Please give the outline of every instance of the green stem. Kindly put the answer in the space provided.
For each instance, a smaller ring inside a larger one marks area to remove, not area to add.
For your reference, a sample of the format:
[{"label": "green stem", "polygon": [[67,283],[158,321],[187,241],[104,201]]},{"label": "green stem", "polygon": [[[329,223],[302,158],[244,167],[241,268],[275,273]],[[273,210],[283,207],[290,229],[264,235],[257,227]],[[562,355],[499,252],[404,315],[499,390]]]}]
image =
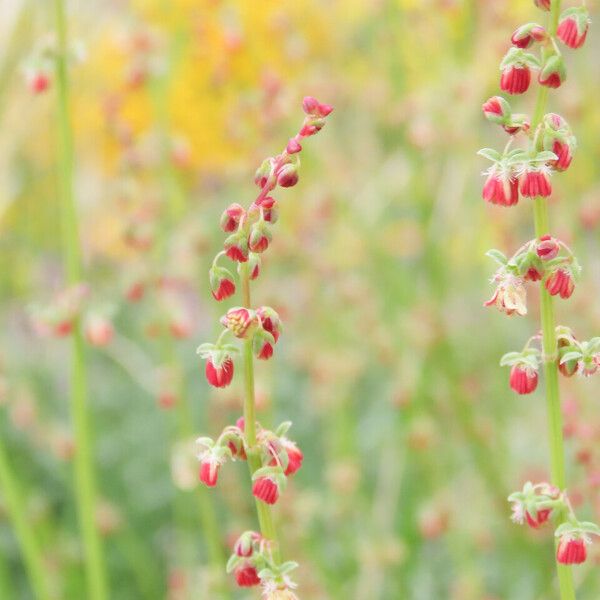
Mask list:
[{"label": "green stem", "polygon": [[[546,386],[546,399],[548,418],[548,429],[551,467],[551,483],[562,490],[566,488],[565,464],[562,419],[558,378],[556,327],[552,297],[543,285],[540,285],[540,309],[543,340],[542,339],[544,371]],[[549,233],[549,221],[546,198],[539,197],[534,199],[534,222],[536,238]],[[571,567],[557,563],[557,568],[561,600],[572,600],[576,599]],[[533,132],[539,126],[546,108],[548,90],[546,86],[540,86],[532,126]],[[556,36],[561,0],[552,0],[549,32],[550,36]]]},{"label": "green stem", "polygon": [[15,534],[22,551],[31,586],[36,597],[40,600],[49,600],[51,596],[48,590],[42,556],[38,542],[32,528],[29,524],[25,509],[23,497],[16,478],[10,466],[3,440],[0,439],[0,482],[7,507],[14,529]]},{"label": "green stem", "polygon": [[[74,331],[72,336],[70,388],[71,392],[71,408],[76,444],[76,451],[74,459],[75,486],[79,523],[83,539],[89,600],[105,600],[108,596],[103,554],[99,533],[95,525],[96,487],[93,466],[87,398],[87,377],[84,358],[84,345],[79,320],[74,323]],[[73,171],[74,157],[70,113],[69,85],[67,70],[68,55],[67,28],[64,0],[54,0],[57,36],[56,63],[56,84],[58,104],[59,148],[59,181],[64,259],[68,284],[72,286],[81,282],[82,272],[77,215],[73,189]]]},{"label": "green stem", "polygon": [[[254,361],[252,339],[246,339],[243,343],[244,375],[245,390],[244,403],[244,416],[246,441],[248,445],[247,460],[251,476],[262,466],[257,449],[255,398],[254,371]],[[275,562],[280,564],[281,558],[277,535],[270,507],[257,498],[255,502],[262,536],[269,540],[273,543],[272,551]],[[251,305],[250,282],[250,274],[248,263],[243,263],[240,276],[242,285],[243,305],[249,309]]]}]

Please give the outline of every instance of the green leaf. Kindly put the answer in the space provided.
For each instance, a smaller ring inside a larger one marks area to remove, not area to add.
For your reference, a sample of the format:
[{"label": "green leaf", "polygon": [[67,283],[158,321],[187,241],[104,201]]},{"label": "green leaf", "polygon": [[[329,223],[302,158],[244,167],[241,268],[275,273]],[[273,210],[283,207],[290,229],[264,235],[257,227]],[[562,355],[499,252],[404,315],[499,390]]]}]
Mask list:
[{"label": "green leaf", "polygon": [[489,249],[485,255],[491,258],[495,261],[502,266],[506,265],[508,261],[507,257],[500,251],[496,249]]}]

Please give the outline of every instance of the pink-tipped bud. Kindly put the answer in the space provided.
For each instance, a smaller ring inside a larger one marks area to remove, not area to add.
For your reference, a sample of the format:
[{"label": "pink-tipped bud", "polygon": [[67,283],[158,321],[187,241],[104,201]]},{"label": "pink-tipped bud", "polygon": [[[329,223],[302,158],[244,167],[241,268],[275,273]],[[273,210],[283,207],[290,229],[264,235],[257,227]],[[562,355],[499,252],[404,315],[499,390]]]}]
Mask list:
[{"label": "pink-tipped bud", "polygon": [[548,292],[553,296],[558,295],[564,299],[568,299],[573,293],[575,286],[572,276],[567,270],[559,268],[547,278],[545,286]]},{"label": "pink-tipped bud", "polygon": [[279,497],[279,488],[276,482],[269,477],[259,477],[253,484],[252,492],[255,497],[267,504],[272,505],[276,503]]},{"label": "pink-tipped bud", "polygon": [[511,369],[509,382],[512,389],[519,394],[523,395],[531,393],[536,389],[538,382],[538,374],[536,370],[521,365],[515,364]]},{"label": "pink-tipped bud", "polygon": [[549,235],[545,235],[540,238],[538,244],[537,242],[536,252],[539,258],[545,261],[552,260],[559,254],[560,246],[557,240]]},{"label": "pink-tipped bud", "polygon": [[228,386],[232,380],[234,372],[234,364],[230,357],[228,357],[219,364],[215,364],[211,358],[207,359],[205,370],[206,378],[209,384],[218,388],[223,388]]},{"label": "pink-tipped bud", "polygon": [[584,7],[566,9],[561,15],[557,31],[557,35],[564,44],[571,48],[576,49],[582,46],[586,39],[590,20],[587,9]]},{"label": "pink-tipped bud", "polygon": [[333,108],[331,105],[320,103],[315,97],[308,96],[303,99],[303,109],[306,114],[310,116],[323,118],[328,116],[333,110]]},{"label": "pink-tipped bud", "polygon": [[251,587],[255,586],[260,585],[261,581],[258,575],[255,567],[250,563],[244,563],[237,567],[234,572],[234,575],[238,586],[243,587]]},{"label": "pink-tipped bud", "polygon": [[548,58],[539,74],[538,79],[540,84],[550,88],[558,88],[566,80],[566,69],[565,69],[562,57],[557,55],[553,55]]},{"label": "pink-tipped bud", "polygon": [[245,210],[239,203],[233,203],[224,211],[221,217],[220,224],[223,231],[228,232],[236,231],[242,218],[245,216]]},{"label": "pink-tipped bud", "polygon": [[251,531],[247,531],[239,537],[235,543],[233,548],[234,552],[237,556],[247,558],[253,555],[254,551],[254,546],[256,542],[260,541],[261,537],[258,533]]},{"label": "pink-tipped bud", "polygon": [[514,31],[511,38],[511,41],[514,46],[524,49],[530,47],[535,42],[544,42],[548,37],[546,30],[538,24],[532,23],[528,23],[528,24],[521,26]]},{"label": "pink-tipped bud", "polygon": [[512,95],[517,95],[526,92],[529,87],[531,80],[531,71],[527,65],[519,66],[512,65],[507,67],[502,71],[500,83],[500,88],[504,91]]},{"label": "pink-tipped bud", "polygon": [[565,565],[580,564],[586,561],[587,555],[586,541],[582,538],[573,538],[569,535],[565,535],[560,538],[558,545],[556,557],[558,562]]},{"label": "pink-tipped bud", "polygon": [[301,145],[295,138],[291,138],[288,143],[286,149],[287,153],[290,154],[294,154],[299,152],[303,149]]},{"label": "pink-tipped bud", "polygon": [[277,174],[277,181],[280,186],[285,188],[292,187],[296,185],[299,179],[297,165],[289,163],[282,166],[279,170]]},{"label": "pink-tipped bud", "polygon": [[227,313],[221,318],[220,322],[234,334],[238,338],[242,339],[248,337],[255,330],[258,325],[258,318],[255,312],[242,307],[236,307],[227,311]]}]

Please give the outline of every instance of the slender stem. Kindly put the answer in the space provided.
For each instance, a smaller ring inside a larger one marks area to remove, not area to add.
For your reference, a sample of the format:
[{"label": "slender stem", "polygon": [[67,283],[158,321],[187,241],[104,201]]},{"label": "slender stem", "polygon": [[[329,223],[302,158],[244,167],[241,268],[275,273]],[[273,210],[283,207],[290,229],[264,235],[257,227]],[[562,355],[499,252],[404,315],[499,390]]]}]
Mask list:
[{"label": "slender stem", "polygon": [[[76,442],[76,451],[74,459],[75,486],[79,523],[83,540],[89,600],[105,600],[108,596],[103,553],[99,533],[95,525],[96,487],[93,467],[89,417],[87,402],[87,377],[84,358],[84,345],[79,321],[76,320],[72,337],[70,386],[71,392],[71,411]],[[64,0],[54,0],[57,36],[56,63],[56,82],[58,105],[59,145],[59,177],[63,248],[68,285],[74,285],[81,282],[82,268],[79,244],[78,224],[73,189],[73,167],[74,159],[70,112],[69,88],[67,70],[68,51],[67,28]]]},{"label": "slender stem", "polygon": [[[251,338],[243,341],[244,376],[245,384],[244,411],[245,433],[248,446],[247,460],[251,476],[262,466],[256,447],[257,442],[256,429],[256,423],[254,373],[254,358]],[[280,550],[272,514],[269,506],[256,498],[255,502],[262,536],[273,542],[272,551],[275,562],[281,562]],[[246,308],[251,308],[250,279],[250,274],[248,263],[242,263],[240,276],[242,288],[243,304]]]},{"label": "slender stem", "polygon": [[[542,341],[546,399],[548,418],[548,429],[550,452],[551,483],[563,491],[566,487],[565,463],[562,419],[558,378],[556,327],[552,297],[543,285],[540,285],[540,309],[542,329]],[[546,198],[538,197],[534,199],[534,222],[536,238],[549,233],[549,222]],[[557,568],[561,600],[572,600],[576,599],[571,567],[557,563]],[[546,86],[540,86],[532,126],[534,132],[540,123],[546,108],[548,90]],[[549,31],[550,36],[556,36],[561,0],[552,0]]]},{"label": "slender stem", "polygon": [[51,597],[48,589],[41,551],[37,539],[25,513],[23,497],[16,478],[10,466],[3,440],[0,439],[0,482],[10,518],[12,522],[16,536],[22,551],[31,586],[38,600],[47,600]]}]

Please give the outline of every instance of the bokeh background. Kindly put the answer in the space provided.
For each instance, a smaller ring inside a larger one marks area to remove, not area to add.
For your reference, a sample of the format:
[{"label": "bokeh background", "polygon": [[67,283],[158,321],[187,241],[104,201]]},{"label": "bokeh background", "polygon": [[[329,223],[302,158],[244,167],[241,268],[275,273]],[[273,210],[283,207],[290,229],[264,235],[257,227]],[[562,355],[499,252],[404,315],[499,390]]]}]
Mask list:
[{"label": "bokeh background", "polygon": [[[257,592],[239,592],[227,577],[225,592],[218,592],[220,572],[211,563],[240,532],[256,525],[246,466],[228,465],[216,490],[199,489],[188,447],[196,435],[215,435],[242,412],[240,381],[225,390],[208,389],[195,353],[197,344],[214,339],[224,307],[210,297],[206,272],[222,241],[218,215],[231,202],[249,203],[254,196],[253,173],[264,157],[279,152],[301,122],[301,98],[308,93],[336,106],[322,133],[306,142],[299,185],[280,193],[281,217],[253,297],[280,310],[286,326],[273,361],[258,364],[259,418],[265,426],[289,419],[306,461],[275,510],[286,557],[298,560],[302,599],[527,600],[556,597],[551,531],[527,531],[511,523],[506,496],[526,480],[547,478],[548,456],[543,389],[526,398],[511,394],[499,357],[521,347],[538,326],[535,291],[530,291],[530,315],[511,319],[481,305],[490,295],[493,264],[483,254],[493,246],[509,254],[533,235],[532,211],[526,200],[510,211],[484,205],[480,193],[485,162],[474,154],[482,146],[502,147],[503,135],[481,117],[481,102],[498,91],[498,65],[516,25],[545,17],[527,0],[333,0],[329,1],[109,0],[68,3],[70,35],[78,57],[71,66],[76,159],[75,183],[89,296],[85,315],[111,319],[116,333],[108,346],[87,348],[95,460],[101,499],[97,517],[110,570],[111,599],[256,598]],[[61,599],[83,598],[82,562],[72,489],[72,435],[68,405],[68,339],[40,335],[34,317],[64,288],[56,178],[56,100],[53,85],[43,94],[32,95],[23,76],[53,34],[52,2],[11,0],[0,5],[0,441],[25,492],[28,521],[40,537],[53,589]],[[600,332],[600,146],[600,37],[594,25],[583,50],[568,53],[569,80],[551,99],[551,108],[569,119],[580,144],[570,172],[556,177],[551,212],[552,232],[573,244],[585,274],[571,301],[557,303],[558,318],[585,338]],[[596,380],[563,380],[570,490],[582,518],[600,520],[600,418]],[[0,489],[0,598],[15,599],[32,597]],[[575,570],[581,600],[600,598],[597,544],[586,564]],[[532,110],[532,92],[513,104],[519,113]],[[130,297],[143,284],[145,294],[135,302]],[[210,531],[201,525],[214,510]],[[173,338],[173,324],[186,335]]]}]

